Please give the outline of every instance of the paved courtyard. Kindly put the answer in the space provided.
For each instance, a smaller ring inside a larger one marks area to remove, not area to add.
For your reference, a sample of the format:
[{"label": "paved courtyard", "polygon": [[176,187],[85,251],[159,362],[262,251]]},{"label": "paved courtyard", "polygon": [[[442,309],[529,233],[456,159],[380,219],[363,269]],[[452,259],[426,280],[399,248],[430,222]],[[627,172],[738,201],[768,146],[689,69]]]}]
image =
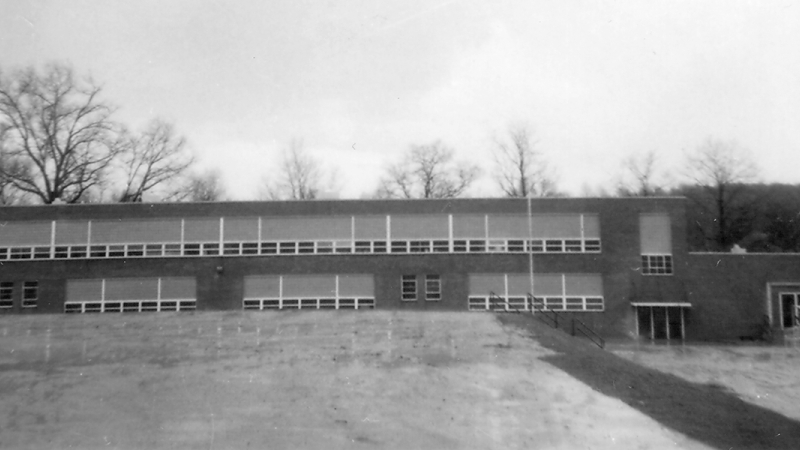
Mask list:
[{"label": "paved courtyard", "polygon": [[318,311],[314,312],[228,312],[61,316],[5,316],[0,321],[0,448],[142,449],[146,448],[479,449],[551,448],[560,449],[696,449],[708,448],[665,427],[618,400],[603,395],[539,358],[552,353],[514,327],[502,326],[492,314],[370,311],[364,312]]}]

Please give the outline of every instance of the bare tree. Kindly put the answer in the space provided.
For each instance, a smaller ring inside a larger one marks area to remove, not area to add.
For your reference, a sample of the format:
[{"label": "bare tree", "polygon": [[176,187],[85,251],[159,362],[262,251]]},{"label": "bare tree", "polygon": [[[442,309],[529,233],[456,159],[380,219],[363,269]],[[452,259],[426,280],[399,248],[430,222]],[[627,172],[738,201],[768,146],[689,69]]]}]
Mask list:
[{"label": "bare tree", "polygon": [[617,195],[625,197],[645,197],[659,195],[665,193],[665,181],[663,176],[658,170],[658,157],[653,150],[640,154],[632,154],[625,158],[622,163],[624,173],[617,184]]},{"label": "bare tree", "polygon": [[428,145],[412,146],[410,151],[400,163],[388,167],[386,176],[381,180],[376,196],[380,198],[451,198],[461,196],[477,178],[479,171],[477,166],[463,162],[453,162],[453,150],[444,146],[439,140]]},{"label": "bare tree", "polygon": [[126,151],[121,154],[120,160],[125,179],[125,185],[119,197],[119,202],[142,202],[144,194],[164,185],[177,183],[186,170],[195,162],[186,149],[186,141],[184,137],[176,135],[173,125],[162,120],[156,119],[151,122],[140,136],[131,137]]},{"label": "bare tree", "polygon": [[15,172],[17,169],[13,167],[9,167],[10,162],[7,162],[3,156],[2,149],[2,143],[0,139],[0,206],[14,205],[17,204],[24,203],[25,199],[25,194],[14,188],[10,180],[11,179],[4,174],[7,172]]},{"label": "bare tree", "polygon": [[121,146],[116,133],[116,124],[111,121],[112,108],[99,100],[101,89],[89,79],[79,79],[74,76],[71,67],[52,63],[40,74],[32,67],[15,72],[9,76],[0,75],[0,124],[4,129],[5,139],[3,151],[9,163],[2,171],[14,188],[30,194],[47,204],[59,199],[67,203],[78,202],[87,191],[103,182],[110,164],[120,151]]},{"label": "bare tree", "polygon": [[267,179],[264,184],[266,192],[262,197],[274,200],[310,200],[317,199],[326,190],[334,190],[336,171],[326,172],[318,161],[305,150],[302,139],[293,139],[288,147],[284,152],[279,176],[272,180]]},{"label": "bare tree", "polygon": [[530,129],[523,125],[509,127],[508,136],[502,138],[497,136],[494,140],[494,155],[496,166],[496,179],[501,189],[507,197],[549,197],[558,195],[556,189],[556,184],[550,170],[541,153],[537,148],[538,141],[534,140]]},{"label": "bare tree", "polygon": [[695,154],[687,157],[686,175],[699,187],[704,195],[700,198],[692,198],[696,203],[704,208],[712,215],[715,226],[713,231],[706,230],[706,235],[711,237],[719,249],[726,250],[733,242],[729,227],[734,219],[731,207],[742,191],[745,183],[755,181],[758,174],[757,166],[746,151],[735,142],[709,138],[697,149]]},{"label": "bare tree", "polygon": [[203,172],[190,175],[184,184],[165,197],[165,201],[211,202],[225,200],[225,188],[221,178],[221,173],[216,169],[210,169]]}]

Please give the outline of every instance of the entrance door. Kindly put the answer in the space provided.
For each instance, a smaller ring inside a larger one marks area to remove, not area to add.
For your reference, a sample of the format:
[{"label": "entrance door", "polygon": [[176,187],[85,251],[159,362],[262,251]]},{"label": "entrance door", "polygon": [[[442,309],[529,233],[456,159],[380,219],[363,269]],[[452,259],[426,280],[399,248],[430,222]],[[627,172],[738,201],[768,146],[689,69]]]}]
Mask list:
[{"label": "entrance door", "polygon": [[797,317],[800,313],[800,293],[781,293],[780,296],[781,301],[782,323],[783,328],[791,328],[798,326],[797,321]]},{"label": "entrance door", "polygon": [[684,339],[684,308],[677,306],[645,306],[637,305],[636,309],[637,329],[639,336],[645,337],[652,340],[675,339]]}]

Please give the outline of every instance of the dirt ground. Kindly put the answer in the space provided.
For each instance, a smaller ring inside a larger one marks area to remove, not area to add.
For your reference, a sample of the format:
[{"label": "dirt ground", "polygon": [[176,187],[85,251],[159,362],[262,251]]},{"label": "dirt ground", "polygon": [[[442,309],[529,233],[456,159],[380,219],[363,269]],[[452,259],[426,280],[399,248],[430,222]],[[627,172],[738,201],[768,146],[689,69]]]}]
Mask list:
[{"label": "dirt ground", "polygon": [[616,398],[599,393],[547,360],[557,353],[542,346],[520,327],[500,324],[494,315],[475,313],[348,312],[322,311],[310,312],[161,313],[157,314],[62,316],[0,316],[0,448],[142,449],[146,448],[477,449],[692,449],[711,448],[668,428]]},{"label": "dirt ground", "polygon": [[613,353],[642,365],[678,376],[692,382],[718,385],[731,390],[745,401],[773,410],[793,419],[800,420],[800,346],[794,343],[781,346],[749,345],[720,345],[698,344],[674,345],[633,344],[620,342],[612,344],[608,347]]},{"label": "dirt ground", "polygon": [[[733,356],[719,357],[733,352],[730,347],[685,346],[681,357],[675,354],[677,347],[638,346],[630,344],[610,346],[611,351],[601,350],[584,339],[572,337],[560,330],[551,329],[529,315],[505,314],[497,317],[501,322],[524,331],[530,338],[554,353],[539,357],[586,384],[598,392],[621,401],[658,422],[694,440],[719,449],[774,449],[797,450],[800,446],[800,421],[778,411],[779,407],[791,409],[792,400],[771,403],[768,407],[751,401],[736,390],[747,391],[742,386],[752,386],[753,380],[766,381],[759,386],[758,395],[780,396],[785,395],[796,396],[797,375],[793,350],[770,347],[734,347]],[[659,370],[653,367],[666,368],[670,370]]]}]

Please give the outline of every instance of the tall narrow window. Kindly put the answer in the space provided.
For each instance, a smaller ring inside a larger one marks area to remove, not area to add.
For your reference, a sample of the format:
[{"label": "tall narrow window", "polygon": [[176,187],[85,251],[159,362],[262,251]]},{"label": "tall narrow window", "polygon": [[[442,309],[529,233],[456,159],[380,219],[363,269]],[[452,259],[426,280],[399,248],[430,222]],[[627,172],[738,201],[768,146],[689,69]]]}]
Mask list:
[{"label": "tall narrow window", "polygon": [[0,308],[9,308],[13,307],[13,292],[14,282],[0,282]]},{"label": "tall narrow window", "polygon": [[22,307],[27,308],[33,308],[37,307],[38,299],[38,290],[39,288],[38,281],[25,281],[23,284],[23,290]]},{"label": "tall narrow window", "polygon": [[417,301],[417,283],[415,275],[403,275],[401,283],[401,299],[404,301]]},{"label": "tall narrow window", "polygon": [[437,301],[441,300],[441,280],[439,275],[427,274],[425,281],[425,299],[428,301]]},{"label": "tall narrow window", "polygon": [[670,217],[666,214],[640,214],[640,244],[642,260],[642,275],[673,275],[673,269],[671,231],[671,224]]}]

